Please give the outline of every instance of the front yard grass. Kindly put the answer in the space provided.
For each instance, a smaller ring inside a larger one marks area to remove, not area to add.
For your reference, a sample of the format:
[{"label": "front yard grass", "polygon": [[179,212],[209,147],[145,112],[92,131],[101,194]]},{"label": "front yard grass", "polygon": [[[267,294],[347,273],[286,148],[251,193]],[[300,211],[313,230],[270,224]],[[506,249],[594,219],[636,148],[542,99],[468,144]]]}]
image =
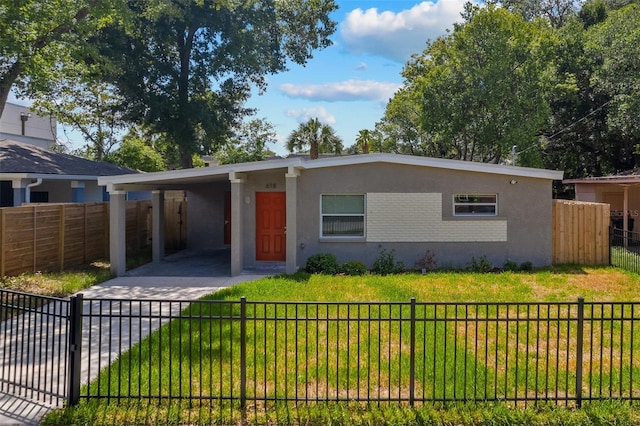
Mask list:
[{"label": "front yard grass", "polygon": [[113,278],[113,274],[109,271],[109,263],[98,261],[85,266],[76,268],[61,272],[40,272],[15,276],[0,277],[0,288],[45,296],[58,297],[65,297],[80,291],[81,290]]},{"label": "front yard grass", "polygon": [[414,296],[418,302],[575,302],[579,296],[588,301],[611,302],[618,301],[640,301],[640,275],[615,268],[605,267],[587,267],[576,265],[562,265],[529,272],[475,273],[467,272],[434,272],[423,275],[412,273],[388,276],[368,275],[351,277],[343,276],[310,275],[302,272],[289,276],[284,275],[241,284],[216,293],[211,298],[237,301],[243,295],[249,300],[271,301],[407,301]]},{"label": "front yard grass", "polygon": [[[412,296],[421,302],[575,302],[579,296],[589,302],[627,302],[640,301],[640,276],[617,269],[564,265],[559,267],[523,273],[482,274],[461,272],[438,272],[425,275],[409,274],[386,276],[336,277],[301,273],[264,279],[231,287],[206,297],[210,299],[237,301],[243,295],[248,301],[391,302],[407,302]],[[424,405],[414,409],[392,405],[370,405],[339,403],[293,407],[283,404],[272,407],[272,414],[259,418],[270,424],[333,424],[350,425],[373,424],[475,425],[488,424],[568,424],[583,425],[602,424],[621,425],[640,424],[640,412],[635,406],[613,402],[598,402],[585,405],[585,409],[577,410],[543,406],[515,409],[502,404],[478,404]],[[240,411],[227,404],[220,408],[216,399],[211,403],[172,401],[164,400],[127,400],[123,402],[83,401],[77,406],[53,413],[45,419],[44,424],[241,424],[247,422]],[[177,320],[163,327],[165,339],[169,326],[173,329],[172,352],[200,357],[198,335],[211,336],[211,332],[227,333],[227,325],[202,323],[192,326]],[[147,359],[148,346],[168,348],[164,342],[161,346],[157,332],[116,361],[122,364],[110,370],[123,372],[139,369],[156,374],[170,375],[166,368],[160,373],[152,368],[161,358],[172,358],[172,354],[149,355],[149,365],[129,367],[128,363]],[[284,354],[269,354],[269,358],[290,357],[296,348],[284,348]],[[238,366],[223,364],[216,366],[225,375]],[[205,307],[201,306],[186,311],[185,316],[202,314]],[[190,368],[176,361],[173,368],[181,371],[180,378]],[[122,377],[123,382],[138,382],[139,378]],[[276,328],[265,328],[259,333],[272,334]],[[102,384],[113,382],[102,372]],[[458,336],[460,332],[453,328],[450,336]],[[199,377],[208,377],[211,372],[203,371]],[[546,333],[552,334],[560,331],[547,328]],[[186,389],[193,385],[187,381],[182,385]],[[640,351],[635,341],[632,351]],[[470,350],[465,343],[461,353]],[[502,379],[501,373],[496,373],[495,380]],[[292,359],[289,364],[291,369],[295,364]],[[335,332],[327,330],[327,335]]]}]

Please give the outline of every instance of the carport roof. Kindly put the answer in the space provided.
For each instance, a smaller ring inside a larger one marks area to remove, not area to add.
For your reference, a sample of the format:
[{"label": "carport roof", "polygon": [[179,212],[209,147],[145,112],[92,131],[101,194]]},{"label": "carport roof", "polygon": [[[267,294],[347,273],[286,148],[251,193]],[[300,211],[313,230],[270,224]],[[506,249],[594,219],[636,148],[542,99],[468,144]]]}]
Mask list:
[{"label": "carport roof", "polygon": [[598,177],[592,177],[573,179],[568,179],[562,181],[566,184],[572,183],[587,184],[616,184],[625,185],[640,184],[640,169],[634,169],[632,170],[613,175]]},{"label": "carport roof", "polygon": [[506,175],[514,177],[525,177],[552,180],[561,180],[563,176],[563,171],[519,167],[435,158],[382,153],[374,154],[327,157],[314,160],[302,157],[292,157],[254,162],[170,171],[127,175],[99,177],[98,184],[107,186],[109,190],[129,190],[182,189],[185,185],[216,181],[226,180],[237,173],[255,172],[282,169],[292,173],[298,170],[335,167],[374,163],[386,163],[447,169],[451,170]]}]

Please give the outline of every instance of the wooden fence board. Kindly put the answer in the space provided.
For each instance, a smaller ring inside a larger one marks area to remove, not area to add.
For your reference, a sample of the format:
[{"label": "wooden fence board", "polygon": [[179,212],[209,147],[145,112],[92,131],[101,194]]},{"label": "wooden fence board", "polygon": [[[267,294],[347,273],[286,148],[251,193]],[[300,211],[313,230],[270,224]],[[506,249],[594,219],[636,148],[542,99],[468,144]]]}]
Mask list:
[{"label": "wooden fence board", "polygon": [[[0,208],[0,276],[48,270],[61,270],[73,266],[107,258],[109,253],[109,203],[89,203],[87,204],[32,204],[19,207]],[[151,230],[151,201],[127,201],[126,212],[127,252],[135,252],[150,246]],[[174,217],[178,202],[184,203],[180,208],[184,228],[186,215],[186,201],[169,199],[165,205],[165,215],[170,217],[164,231],[171,236],[166,247],[174,248],[175,240],[173,235],[186,237],[186,227],[181,230],[173,230],[178,222]]]},{"label": "wooden fence board", "polygon": [[563,263],[571,263],[593,265],[603,265],[609,263],[609,231],[609,204],[593,203],[564,200],[553,200],[553,209],[552,260],[554,264]]}]

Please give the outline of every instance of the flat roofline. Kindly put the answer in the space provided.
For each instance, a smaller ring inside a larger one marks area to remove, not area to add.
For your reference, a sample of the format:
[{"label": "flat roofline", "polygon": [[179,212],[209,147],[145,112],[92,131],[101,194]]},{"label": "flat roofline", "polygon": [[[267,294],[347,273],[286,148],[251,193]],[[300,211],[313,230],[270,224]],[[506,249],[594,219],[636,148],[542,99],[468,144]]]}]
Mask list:
[{"label": "flat roofline", "polygon": [[168,184],[172,181],[190,181],[194,182],[211,177],[218,177],[235,173],[241,173],[281,169],[314,169],[376,163],[386,163],[447,169],[452,170],[493,174],[554,180],[561,180],[564,173],[560,171],[520,167],[455,160],[394,154],[378,153],[343,156],[327,157],[312,160],[301,157],[295,157],[254,162],[169,171],[98,177],[98,184],[115,188],[119,186],[141,184],[139,185]]}]

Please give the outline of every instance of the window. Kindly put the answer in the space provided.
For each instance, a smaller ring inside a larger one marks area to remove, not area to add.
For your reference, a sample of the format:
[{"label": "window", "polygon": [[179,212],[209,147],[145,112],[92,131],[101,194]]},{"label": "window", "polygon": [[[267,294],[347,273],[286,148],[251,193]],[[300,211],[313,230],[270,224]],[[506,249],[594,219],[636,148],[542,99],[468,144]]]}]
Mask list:
[{"label": "window", "polygon": [[364,215],[365,195],[321,195],[321,237],[364,237]]},{"label": "window", "polygon": [[497,216],[497,194],[456,194],[453,196],[454,216]]}]

